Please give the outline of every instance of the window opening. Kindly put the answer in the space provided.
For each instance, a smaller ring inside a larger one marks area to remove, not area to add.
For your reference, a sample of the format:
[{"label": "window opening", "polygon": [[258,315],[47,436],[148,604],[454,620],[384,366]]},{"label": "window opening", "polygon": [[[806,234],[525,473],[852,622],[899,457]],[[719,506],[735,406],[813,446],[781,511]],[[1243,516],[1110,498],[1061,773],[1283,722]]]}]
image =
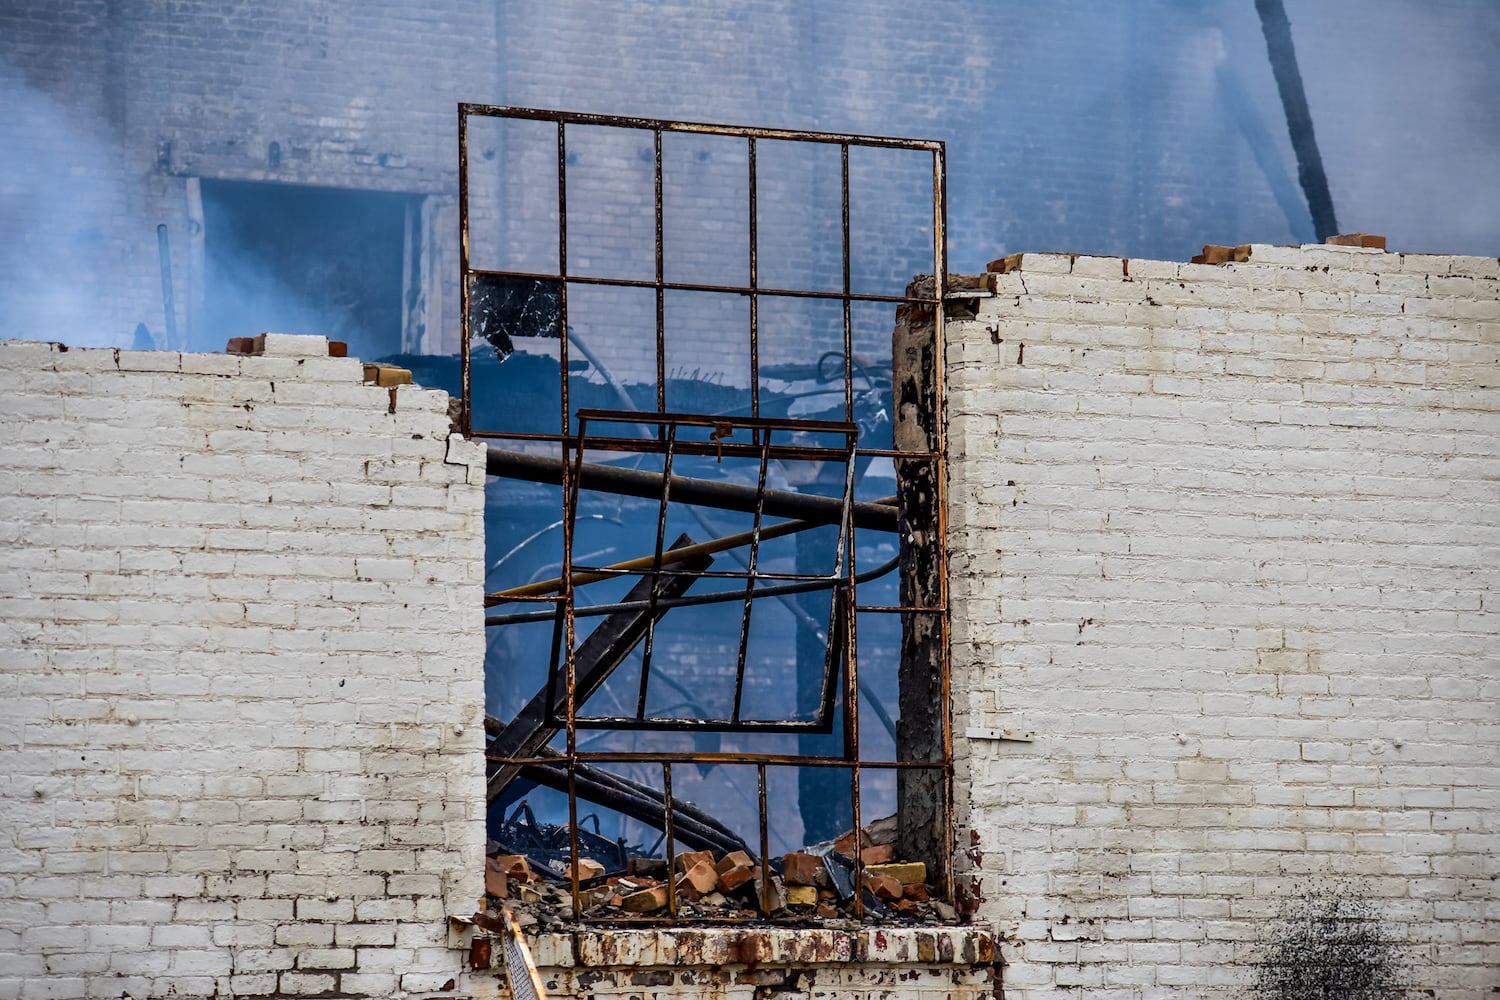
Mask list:
[{"label": "window opening", "polygon": [[[951,899],[946,635],[937,356],[929,350],[920,392],[893,379],[892,334],[900,315],[932,316],[940,339],[939,288],[945,287],[943,144],[931,141],[636,119],[464,104],[459,107],[463,431],[490,444],[487,704],[489,825],[503,864],[555,885],[577,920],[903,918],[931,891]],[[904,429],[897,402],[933,408]],[[902,822],[900,804],[921,817]]]},{"label": "window opening", "polygon": [[420,227],[413,225],[421,199],[402,194],[278,184],[206,180],[201,181],[204,227],[204,328],[199,349],[221,350],[227,337],[251,336],[265,331],[314,332],[347,342],[352,355],[372,359],[403,350],[405,256],[421,254]]}]

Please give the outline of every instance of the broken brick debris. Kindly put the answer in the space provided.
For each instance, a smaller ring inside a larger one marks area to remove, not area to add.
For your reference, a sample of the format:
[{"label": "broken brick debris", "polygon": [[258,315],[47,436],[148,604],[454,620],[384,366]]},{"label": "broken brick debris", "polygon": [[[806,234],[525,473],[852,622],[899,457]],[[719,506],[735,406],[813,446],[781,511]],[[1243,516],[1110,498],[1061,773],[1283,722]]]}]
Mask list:
[{"label": "broken brick debris", "polygon": [[[685,851],[675,856],[670,869],[666,859],[645,857],[580,858],[576,863],[542,852],[535,858],[498,851],[486,860],[486,888],[491,909],[511,909],[524,928],[563,931],[573,922],[573,878],[576,873],[583,920],[628,921],[639,919],[660,921],[674,908],[676,919],[745,920],[767,918],[829,926],[854,926],[857,892],[866,922],[892,921],[913,924],[957,923],[957,911],[932,897],[925,863],[892,860],[894,821],[879,820],[858,832],[787,854],[763,867],[746,851]],[[851,855],[858,843],[862,861]],[[475,924],[489,926],[476,914]]]},{"label": "broken brick debris", "polygon": [[1216,265],[1234,262],[1244,262],[1250,260],[1251,248],[1249,244],[1235,246],[1205,245],[1202,252],[1191,259],[1192,263]]},{"label": "broken brick debris", "polygon": [[1386,237],[1380,235],[1360,233],[1329,236],[1325,241],[1325,245],[1348,246],[1379,249],[1383,251],[1387,249]]},{"label": "broken brick debris", "polygon": [[743,851],[734,851],[725,855],[715,863],[715,871],[721,874],[733,868],[742,867],[751,867],[754,863],[748,853]]},{"label": "broken brick debris", "polygon": [[926,865],[922,862],[900,862],[869,865],[865,867],[866,872],[890,877],[895,879],[903,885],[921,884],[926,882]]},{"label": "broken brick debris", "polygon": [[986,272],[1003,274],[1022,269],[1023,253],[1014,253],[989,262],[986,266]]},{"label": "broken brick debris", "polygon": [[393,387],[401,385],[412,384],[413,378],[410,370],[387,364],[375,363],[364,363],[363,368],[363,379],[365,383],[373,384],[379,387]]},{"label": "broken brick debris", "polygon": [[678,854],[675,859],[675,870],[679,873],[685,872],[702,863],[707,862],[712,869],[714,862],[712,851],[702,851],[691,851]]},{"label": "broken brick debris", "polygon": [[821,883],[818,876],[824,872],[822,858],[806,852],[791,852],[783,856],[783,876],[789,886],[800,887],[813,887],[826,883],[826,875]]},{"label": "broken brick debris", "polygon": [[718,888],[718,877],[710,854],[709,858],[702,859],[686,870],[679,877],[676,884],[677,893],[694,902]]},{"label": "broken brick debris", "polygon": [[736,865],[718,873],[717,880],[718,890],[726,894],[731,893],[754,878],[754,868],[748,865]]}]

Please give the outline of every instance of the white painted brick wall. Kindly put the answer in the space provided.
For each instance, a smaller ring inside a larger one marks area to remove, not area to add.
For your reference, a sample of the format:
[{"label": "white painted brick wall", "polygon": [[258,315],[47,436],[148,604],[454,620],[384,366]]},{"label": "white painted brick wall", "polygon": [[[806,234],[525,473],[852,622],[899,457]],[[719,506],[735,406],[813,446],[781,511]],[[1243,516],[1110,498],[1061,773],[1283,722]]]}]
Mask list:
[{"label": "white painted brick wall", "polygon": [[438,989],[460,972],[462,953],[447,950],[446,913],[470,913],[482,888],[482,448],[449,436],[446,394],[408,386],[391,392],[362,384],[359,362],[343,359],[94,351],[0,341],[0,818],[0,999],[322,994],[387,996]]},{"label": "white painted brick wall", "polygon": [[[1450,1000],[1491,996],[1500,986],[1500,639],[1500,262],[1340,249],[1255,246],[1247,264],[1207,266],[1028,255],[972,320],[947,326],[953,625],[959,808],[966,872],[982,918],[1004,937],[1007,998],[1177,998],[1244,993],[1281,906],[1311,885],[1363,892],[1395,939],[1411,994]],[[1035,733],[1034,743],[977,738],[999,728]]]}]

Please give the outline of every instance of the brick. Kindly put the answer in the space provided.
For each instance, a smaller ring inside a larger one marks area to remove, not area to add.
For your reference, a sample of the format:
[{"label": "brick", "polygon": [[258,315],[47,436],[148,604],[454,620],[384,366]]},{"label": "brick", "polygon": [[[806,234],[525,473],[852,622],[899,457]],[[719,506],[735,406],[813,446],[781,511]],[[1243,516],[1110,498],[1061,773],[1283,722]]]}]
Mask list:
[{"label": "brick", "polygon": [[676,892],[690,900],[696,900],[714,891],[718,884],[719,877],[711,862],[710,857],[700,860],[681,874],[676,883]]},{"label": "brick", "polygon": [[1324,242],[1329,245],[1371,248],[1386,251],[1386,238],[1382,236],[1362,233],[1330,236]]},{"label": "brick", "polygon": [[745,851],[735,851],[727,854],[715,863],[715,870],[720,873],[739,867],[752,867],[754,862]]},{"label": "brick", "polygon": [[864,869],[868,873],[886,876],[893,878],[903,885],[924,884],[927,880],[926,863],[918,862],[907,862],[905,863],[885,863],[869,865]]},{"label": "brick", "polygon": [[727,895],[754,879],[754,869],[747,865],[738,865],[718,873],[718,890]]},{"label": "brick", "polygon": [[814,886],[819,884],[819,875],[823,870],[822,858],[802,852],[793,852],[782,856],[783,876],[788,886]]},{"label": "brick", "polygon": [[644,888],[623,896],[619,905],[626,912],[647,913],[662,909],[667,905],[668,893],[667,887],[663,885]]}]

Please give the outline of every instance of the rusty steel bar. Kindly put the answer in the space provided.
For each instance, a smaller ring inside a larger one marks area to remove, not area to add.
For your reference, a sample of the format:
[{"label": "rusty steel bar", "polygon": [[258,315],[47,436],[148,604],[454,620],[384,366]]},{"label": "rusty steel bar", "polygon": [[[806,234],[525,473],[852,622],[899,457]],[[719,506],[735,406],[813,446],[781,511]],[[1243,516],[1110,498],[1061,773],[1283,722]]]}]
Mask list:
[{"label": "rusty steel bar", "polygon": [[[843,577],[815,577],[799,583],[760,588],[755,591],[755,598],[779,597],[834,587],[844,583]],[[743,599],[743,593],[739,591],[719,591],[714,593],[658,600],[655,606],[665,609],[727,602]],[[586,606],[572,611],[574,618],[599,616],[622,611],[643,610],[647,603],[626,601],[611,604]],[[486,617],[485,624],[489,626],[545,621],[557,616],[557,611],[538,611]],[[899,555],[886,563],[858,575],[857,579],[866,582],[885,575],[897,567],[900,559]],[[900,611],[912,610],[930,611],[935,609],[894,609]],[[706,572],[697,576],[716,576]],[[677,574],[662,573],[663,577]],[[732,579],[739,574],[728,574]]]},{"label": "rusty steel bar", "polygon": [[460,104],[461,112],[469,115],[548,121],[562,123],[715,135],[854,145],[931,151],[942,146],[941,141],[871,135],[728,125],[630,116],[617,116],[466,102]]},{"label": "rusty steel bar", "polygon": [[853,421],[853,389],[852,304],[850,216],[849,147],[847,143],[841,145],[842,239],[842,293],[845,408],[845,419]]},{"label": "rusty steel bar", "polygon": [[[599,751],[578,751],[576,761],[598,763],[647,763],[748,764],[763,762],[769,765],[781,765],[848,768],[852,762],[851,758],[840,756],[803,756],[798,754],[712,751],[653,752]],[[943,770],[942,761],[913,761],[862,759],[859,766],[866,769],[911,770]],[[555,759],[542,757],[516,758],[486,756],[489,761],[522,766],[555,763]]]},{"label": "rusty steel bar", "polygon": [[[658,500],[665,486],[660,473],[577,462],[578,488]],[[753,514],[760,493],[753,487],[675,476],[669,486],[675,501]],[[767,489],[764,493],[764,511],[769,516],[797,518],[821,525],[838,524],[842,518],[845,501],[839,498]],[[504,450],[491,446],[488,450],[487,475],[560,486],[566,460]],[[885,532],[899,531],[895,507],[867,502],[849,502],[855,526]]]},{"label": "rusty steel bar", "polygon": [[665,761],[662,765],[664,804],[664,837],[667,867],[668,910],[670,915],[674,917],[678,914],[678,903],[675,882],[675,829],[673,803],[671,763]]},{"label": "rusty steel bar", "polygon": [[665,412],[666,406],[665,290],[664,241],[663,141],[661,129],[654,129],[655,227],[655,295],[656,317],[655,337],[656,357],[656,391],[658,412]]},{"label": "rusty steel bar", "polygon": [[[747,286],[678,282],[585,275],[564,275],[541,272],[528,272],[473,268],[468,271],[470,275],[532,279],[579,284],[634,288],[659,288],[665,291],[689,291],[727,293],[748,296],[752,290]],[[842,300],[847,296],[840,292],[764,287],[753,289],[758,296]],[[847,297],[851,301],[900,304],[907,303],[937,304],[940,300],[934,297],[851,292]]]},{"label": "rusty steel bar", "polygon": [[758,819],[761,875],[759,899],[761,915],[769,916],[774,908],[770,905],[771,873],[769,862],[769,847],[766,768],[764,761],[757,764],[758,804]]},{"label": "rusty steel bar", "polygon": [[[663,472],[655,542],[651,572],[651,579],[660,579],[672,479],[671,475],[677,424],[667,426]],[[644,717],[647,699],[655,632],[655,624],[659,613],[656,606],[659,598],[659,587],[654,586],[649,589],[648,600],[650,604],[647,615],[647,626],[641,659],[637,717]],[[579,456],[583,453],[583,426],[581,421]]]},{"label": "rusty steel bar", "polygon": [[471,276],[469,243],[468,148],[468,111],[460,104],[458,128],[459,150],[459,211],[460,233],[459,261],[460,271],[460,353],[461,363],[460,428],[465,437],[472,435],[472,400],[470,338],[470,284]]},{"label": "rusty steel bar", "polygon": [[751,413],[753,417],[759,417],[759,396],[758,317],[759,299],[757,291],[758,281],[758,194],[756,137],[750,136],[747,141],[748,181],[748,243],[749,247],[748,276],[750,359],[750,375]]},{"label": "rusty steel bar", "polygon": [[[731,719],[735,723],[740,722],[751,619],[754,605],[754,595],[762,536],[763,502],[757,504],[751,531],[750,552],[748,560],[738,646]],[[772,432],[767,429],[762,440],[762,455],[758,467],[757,490],[758,498],[763,501],[769,461],[768,457]]]}]

